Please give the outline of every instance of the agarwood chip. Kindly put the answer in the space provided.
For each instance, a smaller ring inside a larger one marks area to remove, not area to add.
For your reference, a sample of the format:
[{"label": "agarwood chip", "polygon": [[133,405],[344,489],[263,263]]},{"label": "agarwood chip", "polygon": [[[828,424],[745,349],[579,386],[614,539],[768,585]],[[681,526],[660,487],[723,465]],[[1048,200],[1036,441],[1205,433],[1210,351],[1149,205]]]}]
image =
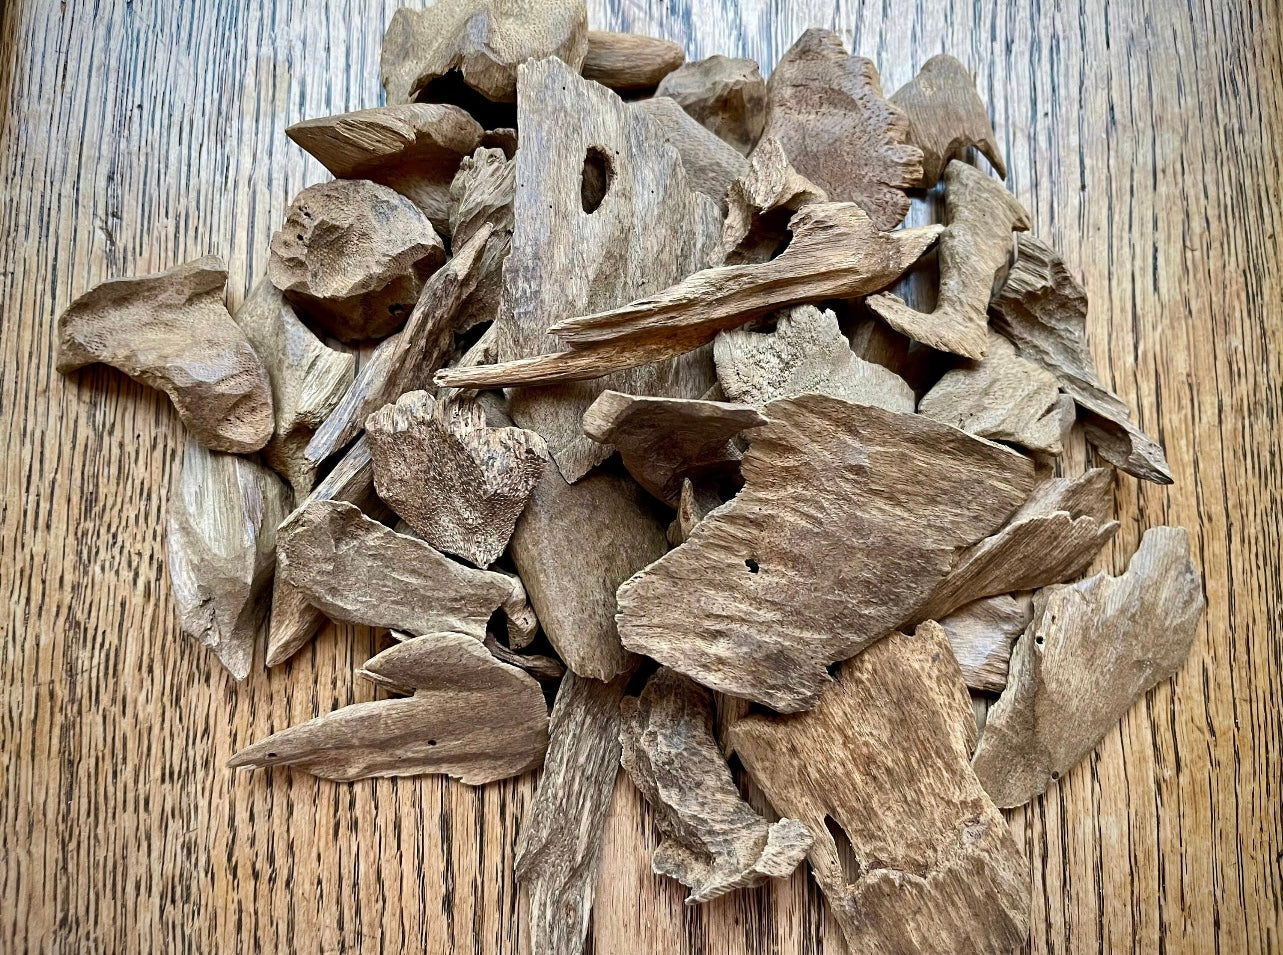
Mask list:
[{"label": "agarwood chip", "polygon": [[563,679],[554,704],[549,725],[550,743],[532,805],[521,828],[516,849],[515,876],[529,894],[531,951],[547,955],[578,955],[583,952],[597,881],[601,840],[620,763],[620,706],[631,671],[606,684],[569,673]]},{"label": "agarwood chip", "polygon": [[492,634],[487,634],[484,645],[491,654],[501,661],[522,670],[541,682],[557,682],[565,675],[565,667],[555,658],[537,654],[524,654],[502,644]]},{"label": "agarwood chip", "polygon": [[233,316],[266,369],[271,386],[275,421],[272,437],[263,450],[264,460],[291,483],[296,499],[300,500],[312,490],[315,478],[315,465],[306,459],[304,452],[316,428],[322,424],[350,387],[354,378],[355,356],[328,348],[303,324],[281,294],[268,280],[261,280]]},{"label": "agarwood chip", "polygon": [[1100,382],[1086,339],[1087,295],[1054,250],[1036,238],[1025,235],[1018,238],[1018,255],[992,305],[994,326],[1014,343],[1021,356],[1041,365],[1056,376],[1062,389],[1077,402],[1088,439],[1106,460],[1136,477],[1165,485],[1173,481],[1162,447],[1132,424],[1128,407]]},{"label": "agarwood chip", "polygon": [[956,551],[995,531],[1028,494],[1034,482],[1032,462],[1014,452],[926,419],[816,395],[774,401],[764,409],[770,423],[755,430],[741,466],[746,486],[734,499],[698,524],[687,540],[619,588],[618,628],[625,648],[647,655],[713,689],[761,702],[784,713],[813,707],[830,679],[825,667],[862,651],[920,608],[952,565]]},{"label": "agarwood chip", "polygon": [[371,415],[366,422],[378,495],[429,543],[439,550],[462,557],[484,568],[503,554],[517,520],[548,462],[544,442],[536,433],[516,428],[488,428],[482,407],[475,399],[462,396],[439,403],[426,391],[412,391]]},{"label": "agarwood chip", "polygon": [[[738,721],[729,732],[733,749],[777,811],[800,820],[816,835],[809,856],[812,872],[842,929],[851,955],[938,955],[949,952],[1014,953],[1026,946],[1029,923],[1028,867],[1000,812],[985,794],[968,763],[976,727],[967,692],[940,626],[927,622],[912,637],[897,631],[840,667],[835,681],[812,712],[791,716],[752,715]],[[836,838],[844,837],[852,860],[848,870]]]},{"label": "agarwood chip", "polygon": [[493,229],[482,254],[476,286],[459,309],[456,326],[461,332],[485,321],[491,321],[496,317],[503,289],[502,266],[509,252],[513,227],[513,200],[515,192],[515,163],[498,149],[480,149],[463,160],[449,189],[453,205],[451,216],[452,242],[457,249],[487,224]]},{"label": "agarwood chip", "polygon": [[430,84],[456,71],[462,83],[492,102],[514,102],[517,98],[518,68],[525,61],[554,56],[578,72],[587,52],[587,15],[584,0],[440,0],[425,10],[401,8],[394,13],[384,37],[381,59],[382,80],[388,104],[400,104],[431,97]]},{"label": "agarwood chip", "polygon": [[963,162],[951,161],[945,172],[945,229],[939,240],[940,281],[936,307],[931,313],[920,313],[889,292],[867,298],[867,305],[894,329],[933,348],[975,359],[984,358],[988,346],[988,307],[996,275],[1010,261],[1013,232],[1029,229],[1029,216],[1019,201],[1000,183]]},{"label": "agarwood chip", "polygon": [[841,331],[833,312],[806,304],[781,313],[774,330],[766,333],[743,330],[721,331],[714,343],[714,354],[719,380],[727,399],[762,408],[775,399],[806,394],[823,394],[860,404],[875,405],[894,412],[913,413],[915,396],[908,384],[888,369],[857,357]]},{"label": "agarwood chip", "polygon": [[286,134],[338,178],[368,180],[390,187],[416,204],[440,234],[449,235],[452,204],[450,185],[462,159],[478,147],[484,130],[464,109],[448,104],[408,103],[340,114],[296,123],[286,129]]},{"label": "agarwood chip", "polygon": [[445,260],[444,246],[428,219],[412,201],[387,187],[368,180],[341,179],[305,188],[292,203],[283,226],[272,237],[268,277],[295,305],[337,339],[353,341],[383,337],[401,327],[429,277]]},{"label": "agarwood chip", "polygon": [[1032,603],[1028,594],[989,597],[965,605],[939,621],[959,664],[965,682],[970,689],[983,692],[999,692],[1006,686],[1012,645],[1028,624],[1032,616]]},{"label": "agarwood chip", "polygon": [[667,503],[676,504],[680,495],[683,479],[689,475],[721,470],[740,459],[740,454],[731,439],[745,429],[766,423],[766,419],[754,408],[748,405],[704,400],[631,396],[605,390],[584,414],[584,432],[593,439],[616,447],[626,468],[645,489]]},{"label": "agarwood chip", "polygon": [[1199,573],[1190,556],[1187,530],[1158,526],[1147,531],[1125,574],[1115,578],[1102,573],[1076,583],[1049,587],[1035,594],[1033,620],[1015,646],[1006,690],[991,711],[973,761],[977,775],[995,802],[1004,808],[1023,804],[1039,794],[1091,752],[1142,694],[1180,669],[1189,652],[1205,605]]},{"label": "agarwood chip", "polygon": [[1013,345],[995,332],[990,331],[986,357],[978,361],[965,363],[947,372],[919,402],[918,413],[981,437],[1052,455],[1061,454],[1063,434],[1066,428],[1058,383],[1054,375],[1041,366],[1017,356]]},{"label": "agarwood chip", "polygon": [[656,97],[671,97],[689,114],[713,133],[747,156],[757,143],[765,123],[766,87],[757,63],[750,59],[737,59],[715,55],[702,60],[683,64],[665,76],[656,91]]},{"label": "agarwood chip", "polygon": [[634,92],[652,90],[668,75],[685,61],[685,53],[680,45],[669,41],[637,34],[590,30],[587,34],[587,51],[582,64],[581,72],[584,77],[620,92]]},{"label": "agarwood chip", "polygon": [[538,682],[521,670],[495,659],[476,637],[464,634],[444,632],[405,641],[368,660],[360,674],[383,684],[414,689],[413,697],[352,704],[272,735],[235,754],[228,767],[296,766],[321,778],[346,781],[364,778],[444,773],[472,786],[518,775],[539,765],[548,746],[548,711]]},{"label": "agarwood chip", "polygon": [[235,324],[222,301],[228,272],[216,256],[205,256],[161,273],[106,281],[78,297],[58,318],[57,370],[64,375],[97,361],[113,366],[142,384],[162,391],[169,397],[188,431],[209,449],[243,454],[263,448],[273,433],[272,395],[268,374],[241,329]]},{"label": "agarwood chip", "polygon": [[975,146],[985,156],[1003,179],[1007,176],[1006,167],[984,104],[977,92],[971,75],[960,61],[946,54],[939,54],[929,59],[914,78],[891,97],[889,101],[909,118],[908,140],[923,152],[922,176],[912,185],[928,189],[937,182],[950,160],[963,158],[967,147]]},{"label": "agarwood chip", "polygon": [[522,581],[516,574],[501,570],[512,582],[512,592],[502,606],[506,619],[506,629],[510,646],[515,649],[523,649],[533,641],[539,629],[539,622]]},{"label": "agarwood chip", "polygon": [[724,503],[715,484],[703,478],[694,481],[688,478],[683,480],[674,518],[667,531],[667,539],[670,547],[676,547],[688,540],[693,529],[711,511]]},{"label": "agarwood chip", "polygon": [[487,149],[499,149],[507,159],[512,159],[515,155],[519,142],[517,130],[511,127],[488,129],[481,139],[480,146]]},{"label": "agarwood chip", "polygon": [[814,837],[804,824],[788,818],[771,824],[743,800],[713,735],[713,700],[712,693],[673,671],[661,668],[647,683],[639,698],[627,697],[622,702],[621,759],[623,767],[650,804],[663,838],[652,859],[654,872],[674,878],[692,890],[686,904],[707,902],[735,889],[757,885],[771,878],[787,878],[807,854]]},{"label": "agarwood chip", "polygon": [[252,460],[208,450],[195,440],[188,440],[176,492],[169,505],[167,551],[170,578],[182,631],[214,651],[236,681],[244,680],[252,666],[256,633],[268,610],[267,593],[274,569],[277,527],[289,509],[290,491],[273,472]]},{"label": "agarwood chip", "polygon": [[672,98],[656,97],[638,102],[634,107],[650,117],[661,132],[663,141],[673,146],[680,156],[690,187],[714,199],[721,208],[725,209],[727,191],[731,183],[747,171],[747,162],[742,154],[706,128],[686,112]]},{"label": "agarwood chip", "polygon": [[765,136],[750,156],[747,170],[729,186],[727,193],[728,212],[723,229],[723,246],[726,264],[764,263],[776,256],[789,243],[792,215],[803,205],[827,200],[827,193],[793,170],[778,140]]},{"label": "agarwood chip", "polygon": [[858,202],[881,230],[892,229],[903,220],[910,203],[903,190],[918,182],[922,174],[922,152],[907,141],[909,126],[905,113],[884,100],[877,69],[871,60],[848,54],[839,35],[826,29],[808,29],[781,58],[767,82],[768,107],[763,135],[778,138],[795,169],[826,191],[832,199]]},{"label": "agarwood chip", "polygon": [[279,529],[279,572],[305,593],[309,601],[333,619],[419,634],[449,630],[484,638],[489,617],[512,594],[512,582],[503,574],[471,568],[447,558],[421,540],[400,534],[361,513],[358,507],[341,501],[315,501],[296,511]]}]

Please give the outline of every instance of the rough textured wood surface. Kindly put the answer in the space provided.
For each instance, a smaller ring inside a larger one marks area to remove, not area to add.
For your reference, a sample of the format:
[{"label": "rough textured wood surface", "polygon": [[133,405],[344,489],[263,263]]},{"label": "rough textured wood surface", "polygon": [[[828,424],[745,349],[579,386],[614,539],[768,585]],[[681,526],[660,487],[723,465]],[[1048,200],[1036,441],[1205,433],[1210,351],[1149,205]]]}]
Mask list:
[{"label": "rough textured wood surface", "polygon": [[677,150],[691,188],[710,197],[724,209],[726,192],[731,183],[745,172],[748,164],[742,154],[702,125],[669,97],[654,97],[637,102],[636,108],[651,118],[662,132],[662,139]]},{"label": "rough textured wood surface", "polygon": [[591,30],[587,34],[587,48],[581,69],[582,76],[621,92],[635,92],[654,89],[663,78],[684,62],[684,51],[679,43],[638,34]]},{"label": "rough textured wood surface", "polygon": [[791,237],[790,228],[793,213],[807,203],[827,200],[826,192],[793,169],[779,141],[771,136],[761,140],[751,156],[746,172],[730,186],[727,193],[728,212],[723,228],[723,248],[727,264],[767,262],[782,250]]},{"label": "rough textured wood surface", "polygon": [[[65,380],[52,371],[52,319],[81,291],[110,276],[154,272],[211,252],[227,259],[232,310],[265,269],[267,244],[296,192],[327,174],[281,132],[298,120],[380,105],[378,62],[383,30],[400,0],[351,4],[323,0],[102,4],[8,0],[0,17],[0,355],[0,475],[0,668],[7,689],[1,706],[0,949],[17,952],[413,951],[511,955],[527,944],[510,873],[516,832],[537,776],[472,790],[436,777],[335,786],[304,775],[219,774],[231,753],[273,730],[374,693],[354,672],[379,645],[368,629],[330,625],[286,666],[254,674],[237,690],[217,662],[178,637],[164,575],[164,518],[183,451],[182,427],[166,398],[105,367]],[[592,3],[592,26],[680,40],[691,60],[719,53],[761,59],[763,75],[806,26],[831,25],[880,66],[886,90],[899,89],[936,52],[950,52],[974,70],[1010,168],[1008,184],[1090,293],[1089,340],[1101,377],[1168,446],[1175,485],[1165,489],[1118,479],[1120,530],[1095,567],[1119,572],[1147,525],[1188,525],[1209,605],[1183,673],[1149,694],[1051,794],[1010,815],[1034,880],[1033,948],[1036,953],[1254,953],[1280,950],[1283,742],[1277,729],[1283,672],[1276,641],[1283,531],[1278,522],[1283,329],[1268,317],[1283,297],[1278,145],[1283,138],[1283,52],[1278,1],[1192,5],[1173,0],[1036,0],[1024,7],[918,0],[895,5],[769,0],[731,6],[679,0],[664,4]],[[630,786],[620,785],[608,822],[592,932],[598,953],[707,955],[835,955],[845,949],[808,873],[688,909],[682,887],[649,872],[656,837]]]},{"label": "rough textured wood surface", "polygon": [[656,95],[672,98],[689,114],[712,132],[745,155],[750,153],[760,137],[765,122],[766,86],[757,63],[752,60],[715,55],[699,61],[682,64],[659,83]]},{"label": "rough textured wood surface", "polygon": [[971,690],[999,693],[1006,685],[1012,646],[1029,622],[1032,612],[1031,600],[1027,594],[995,596],[975,601],[960,608],[939,621],[961,670],[965,682]]}]

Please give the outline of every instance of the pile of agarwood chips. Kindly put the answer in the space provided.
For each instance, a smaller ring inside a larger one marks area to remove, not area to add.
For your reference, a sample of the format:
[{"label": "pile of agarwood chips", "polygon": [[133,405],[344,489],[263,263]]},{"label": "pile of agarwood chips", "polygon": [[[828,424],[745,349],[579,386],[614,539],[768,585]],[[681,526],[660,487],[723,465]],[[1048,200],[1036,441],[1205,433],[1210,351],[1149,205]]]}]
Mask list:
[{"label": "pile of agarwood chips", "polygon": [[[169,395],[190,436],[168,520],[168,563],[181,626],[243,680],[270,605],[266,666],[282,665],[332,619],[388,629],[395,641],[359,671],[389,692],[274,733],[235,756],[232,766],[291,766],[332,780],[442,773],[473,786],[543,768],[516,854],[535,953],[577,953],[585,947],[604,821],[620,765],[649,803],[662,838],[652,865],[703,902],[809,865],[853,952],[1008,952],[1026,943],[1031,889],[1026,863],[999,809],[1029,802],[1088,754],[1142,693],[1179,669],[1193,641],[1204,600],[1184,529],[1150,528],[1123,575],[1079,577],[1115,533],[1116,468],[1142,480],[1171,483],[1163,452],[1098,377],[1085,336],[1087,297],[1056,252],[1028,233],[1029,214],[997,177],[1007,174],[984,104],[963,64],[941,55],[887,99],[874,66],[821,28],[803,33],[765,81],[753,61],[716,56],[689,64],[675,43],[589,29],[583,0],[442,0],[425,11],[398,10],[386,34],[381,67],[388,106],[300,122],[286,133],[338,178],[300,192],[271,243],[269,271],[233,316],[225,307],[225,265],[208,256],[159,274],[108,281],[79,297],[59,319],[60,372],[101,361]],[[925,210],[942,195],[944,224],[900,229],[914,196]],[[1106,465],[1069,468],[1067,448]]]}]

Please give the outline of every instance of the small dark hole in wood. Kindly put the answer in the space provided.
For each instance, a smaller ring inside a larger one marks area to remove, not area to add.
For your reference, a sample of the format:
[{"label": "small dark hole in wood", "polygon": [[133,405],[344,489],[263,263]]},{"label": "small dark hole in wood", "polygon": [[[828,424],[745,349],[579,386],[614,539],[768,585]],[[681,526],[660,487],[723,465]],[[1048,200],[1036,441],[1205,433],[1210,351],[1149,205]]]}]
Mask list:
[{"label": "small dark hole in wood", "polygon": [[1040,646],[1044,644],[1044,637],[1040,635],[1035,637],[1035,643]]},{"label": "small dark hole in wood", "polygon": [[430,739],[426,742],[429,746],[433,746],[437,745],[437,741],[434,739]]},{"label": "small dark hole in wood", "polygon": [[759,572],[759,563],[754,559],[750,558],[745,560],[745,564],[749,571],[751,573],[755,574]]},{"label": "small dark hole in wood", "polygon": [[268,758],[276,758],[277,754],[274,752],[270,752],[267,754]]},{"label": "small dark hole in wood", "polygon": [[304,235],[300,233],[296,235],[296,239],[301,242],[302,241],[304,241]]},{"label": "small dark hole in wood", "polygon": [[1050,776],[1052,781],[1058,781],[1061,775],[1057,772],[1053,771]]},{"label": "small dark hole in wood", "polygon": [[603,201],[613,179],[613,166],[606,151],[596,146],[591,146],[586,153],[581,178],[581,204],[584,212],[590,214],[596,211]]},{"label": "small dark hole in wood", "polygon": [[862,867],[857,859],[854,849],[846,833],[836,821],[830,817],[825,816],[825,826],[830,836],[835,844],[845,879],[849,884],[856,884],[862,876]]}]

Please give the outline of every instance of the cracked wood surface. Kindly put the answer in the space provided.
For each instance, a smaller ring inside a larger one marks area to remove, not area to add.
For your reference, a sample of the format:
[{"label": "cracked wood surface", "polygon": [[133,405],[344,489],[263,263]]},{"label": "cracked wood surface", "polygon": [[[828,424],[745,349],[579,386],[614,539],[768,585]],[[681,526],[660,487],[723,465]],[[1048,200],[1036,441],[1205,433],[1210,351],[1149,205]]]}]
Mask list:
[{"label": "cracked wood surface", "polygon": [[[397,0],[356,4],[270,0],[103,4],[8,0],[0,29],[0,323],[3,503],[0,509],[0,669],[7,687],[0,713],[4,798],[0,800],[0,951],[333,951],[524,952],[511,871],[514,844],[537,774],[473,790],[436,777],[337,785],[298,774],[281,782],[217,771],[235,751],[275,729],[375,694],[354,671],[383,645],[368,629],[332,624],[285,666],[252,672],[240,689],[209,654],[180,636],[164,573],[165,513],[184,447],[181,427],[166,397],[101,366],[66,382],[53,371],[53,319],[79,292],[108,277],[157,271],[210,252],[227,259],[231,309],[266,270],[267,246],[294,194],[326,173],[283,133],[290,122],[379,105],[379,45]],[[1009,815],[1033,876],[1033,951],[1157,953],[1277,951],[1283,818],[1276,781],[1283,773],[1277,706],[1283,687],[1275,627],[1280,606],[1278,505],[1283,327],[1266,312],[1283,299],[1283,273],[1269,236],[1283,234],[1277,174],[1283,112],[1280,3],[1205,4],[1038,0],[1023,9],[919,0],[892,8],[849,2],[615,4],[590,3],[591,26],[681,40],[691,61],[717,53],[761,59],[763,73],[808,25],[836,26],[852,51],[877,60],[886,91],[899,90],[935,52],[949,51],[974,71],[1010,169],[1009,187],[1031,212],[1033,231],[1059,249],[1090,292],[1089,339],[1103,380],[1137,410],[1137,423],[1166,442],[1176,483],[1168,490],[1118,477],[1119,534],[1092,568],[1120,572],[1148,525],[1188,525],[1209,603],[1184,670],[1152,692],[1045,796]],[[649,872],[658,833],[641,825],[640,797],[621,782],[608,821],[593,925],[597,951],[714,955],[842,954],[840,935],[808,873],[685,910],[683,887]],[[1070,439],[1066,460],[1081,465],[1082,442]]]}]

